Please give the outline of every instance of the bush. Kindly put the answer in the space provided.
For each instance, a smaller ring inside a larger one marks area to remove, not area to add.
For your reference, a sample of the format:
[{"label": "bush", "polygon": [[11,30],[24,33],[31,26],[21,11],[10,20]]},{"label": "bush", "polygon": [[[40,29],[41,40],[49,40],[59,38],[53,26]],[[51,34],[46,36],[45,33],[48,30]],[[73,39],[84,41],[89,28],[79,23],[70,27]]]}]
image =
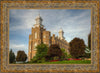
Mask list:
[{"label": "bush", "polygon": [[42,58],[41,61],[43,63],[47,60],[44,58]]},{"label": "bush", "polygon": [[87,58],[91,58],[91,53],[85,53],[84,57]]},{"label": "bush", "polygon": [[61,59],[61,61],[65,59],[65,56],[61,56],[60,61]]},{"label": "bush", "polygon": [[60,57],[57,56],[53,57],[53,60],[58,60],[59,58]]},{"label": "bush", "polygon": [[37,62],[38,58],[37,57],[33,57],[33,60],[32,58],[30,62],[32,62],[30,63]]},{"label": "bush", "polygon": [[45,57],[44,57],[40,59],[39,59],[35,56],[34,58],[33,56],[33,60],[32,58],[30,62],[33,63],[42,63],[46,61]]},{"label": "bush", "polygon": [[41,60],[37,60],[37,63],[41,63]]},{"label": "bush", "polygon": [[35,62],[39,63],[43,63],[47,61],[45,60],[47,59],[43,58],[39,60],[35,60]]},{"label": "bush", "polygon": [[73,57],[69,54],[68,56],[67,54],[67,58],[71,58]]}]

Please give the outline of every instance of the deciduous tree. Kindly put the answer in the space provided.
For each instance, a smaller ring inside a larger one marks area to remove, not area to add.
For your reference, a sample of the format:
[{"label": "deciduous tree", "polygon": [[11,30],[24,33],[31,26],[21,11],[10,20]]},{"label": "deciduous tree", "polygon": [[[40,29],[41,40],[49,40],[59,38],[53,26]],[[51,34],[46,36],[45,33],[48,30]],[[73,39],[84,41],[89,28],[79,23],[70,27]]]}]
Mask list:
[{"label": "deciduous tree", "polygon": [[21,61],[25,62],[27,58],[27,56],[24,51],[18,51],[17,54],[16,61]]},{"label": "deciduous tree", "polygon": [[75,38],[69,43],[70,45],[70,51],[69,49],[71,56],[72,54],[72,57],[78,58],[83,56],[85,52],[85,47],[84,40],[79,38]]},{"label": "deciduous tree", "polygon": [[56,56],[61,57],[63,54],[59,46],[60,45],[54,44],[50,45],[50,46],[48,50],[47,55],[51,57],[55,57]]}]

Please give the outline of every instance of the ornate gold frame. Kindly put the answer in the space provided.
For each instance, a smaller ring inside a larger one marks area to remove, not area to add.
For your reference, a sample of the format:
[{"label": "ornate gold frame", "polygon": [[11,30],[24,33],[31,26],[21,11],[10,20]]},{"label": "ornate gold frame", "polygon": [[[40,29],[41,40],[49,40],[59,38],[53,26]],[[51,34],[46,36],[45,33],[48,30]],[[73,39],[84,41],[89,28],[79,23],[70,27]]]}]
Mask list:
[{"label": "ornate gold frame", "polygon": [[[0,38],[1,38],[0,42],[1,47],[0,52],[1,50],[0,58],[1,56],[1,68],[0,72],[99,72],[99,49],[100,51],[99,46],[99,2],[98,0],[94,1],[77,1],[73,0],[69,1],[70,0],[62,1],[19,1],[15,0],[17,1],[1,1],[1,34]],[[91,9],[91,33],[92,43],[91,41],[92,47],[91,45],[92,49],[91,60],[91,64],[31,64],[33,65],[29,64],[9,64],[9,9]]]}]

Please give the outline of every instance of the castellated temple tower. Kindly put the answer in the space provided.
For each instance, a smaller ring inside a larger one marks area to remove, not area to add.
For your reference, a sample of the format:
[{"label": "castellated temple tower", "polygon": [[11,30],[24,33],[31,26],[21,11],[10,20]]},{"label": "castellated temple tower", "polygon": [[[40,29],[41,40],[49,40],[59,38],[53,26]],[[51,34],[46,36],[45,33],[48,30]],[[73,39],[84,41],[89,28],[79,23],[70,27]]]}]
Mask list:
[{"label": "castellated temple tower", "polygon": [[64,33],[62,29],[60,29],[59,32],[59,39],[65,39],[63,35]]},{"label": "castellated temple tower", "polygon": [[62,29],[59,31],[59,37],[56,37],[54,33],[52,37],[51,34],[51,32],[46,30],[45,28],[44,30],[44,26],[42,24],[43,19],[41,18],[40,14],[36,17],[35,21],[36,19],[36,25],[35,23],[33,28],[32,26],[31,34],[29,36],[29,42],[28,55],[28,61],[30,61],[36,54],[36,50],[37,52],[36,47],[36,46],[42,43],[47,44],[45,45],[50,46],[52,44],[59,44],[60,48],[64,48],[68,54],[69,52],[69,43],[65,40],[63,35],[64,33]]},{"label": "castellated temple tower", "polygon": [[34,29],[32,26],[32,30],[30,35],[29,36],[29,43],[28,56],[28,60],[29,62],[31,58],[32,59],[36,54],[36,46],[42,43],[43,42],[45,44],[50,45],[50,36],[51,36],[49,31],[46,31],[46,29],[44,29],[44,26],[42,24],[43,19],[39,16],[41,15],[38,15],[35,20],[36,20],[36,24],[34,24]]}]

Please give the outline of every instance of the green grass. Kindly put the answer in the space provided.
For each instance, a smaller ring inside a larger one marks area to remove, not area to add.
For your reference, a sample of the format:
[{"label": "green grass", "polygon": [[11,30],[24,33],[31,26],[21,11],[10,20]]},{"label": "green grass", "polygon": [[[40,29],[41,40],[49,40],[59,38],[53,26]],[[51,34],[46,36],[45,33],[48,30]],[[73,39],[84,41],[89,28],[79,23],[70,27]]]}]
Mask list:
[{"label": "green grass", "polygon": [[29,64],[91,64],[91,61],[89,60],[71,60],[69,61],[62,61],[50,62],[38,63],[26,63]]}]

